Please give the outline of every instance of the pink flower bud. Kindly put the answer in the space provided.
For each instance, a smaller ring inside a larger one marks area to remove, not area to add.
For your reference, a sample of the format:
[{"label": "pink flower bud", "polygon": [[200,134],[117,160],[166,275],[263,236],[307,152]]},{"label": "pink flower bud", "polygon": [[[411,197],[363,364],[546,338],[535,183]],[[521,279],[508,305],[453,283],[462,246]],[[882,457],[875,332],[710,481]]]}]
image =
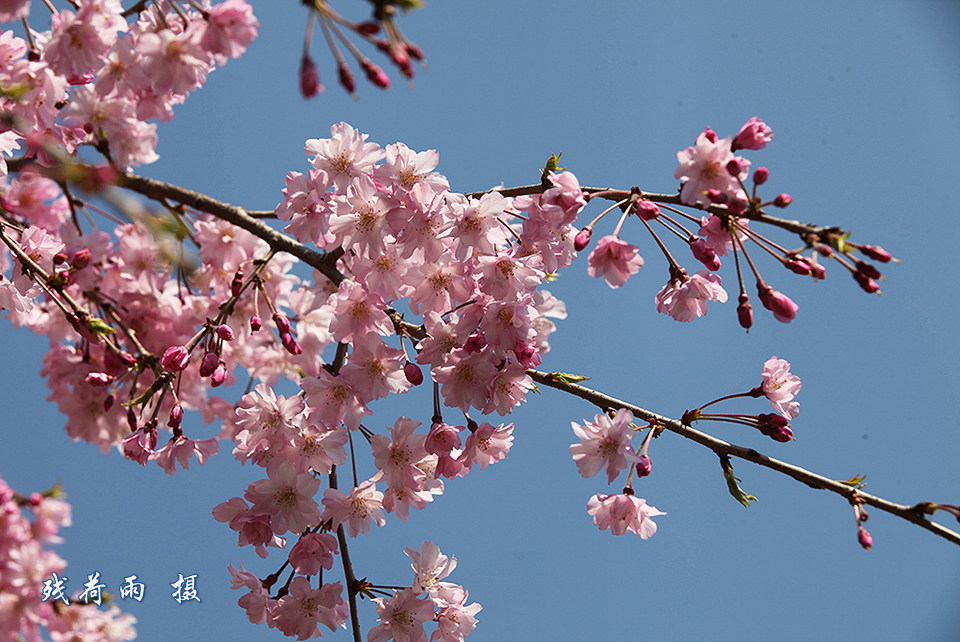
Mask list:
[{"label": "pink flower bud", "polygon": [[777,414],[759,414],[757,417],[757,426],[761,433],[779,442],[784,443],[788,442],[794,439],[793,434],[789,426],[787,419]]},{"label": "pink flower bud", "polygon": [[326,90],[320,81],[318,69],[310,56],[304,55],[302,58],[299,73],[299,79],[300,91],[304,98],[311,98]]},{"label": "pink flower bud", "polygon": [[387,53],[393,63],[397,66],[401,73],[406,78],[412,78],[414,75],[414,69],[410,58],[405,47],[402,44],[397,46],[388,47]]},{"label": "pink flower bud", "polygon": [[762,286],[758,282],[758,295],[764,307],[772,312],[777,320],[787,324],[794,319],[798,310],[798,306],[793,301],[783,294],[766,285]]},{"label": "pink flower bud", "polygon": [[589,225],[576,234],[574,241],[574,249],[578,252],[586,248],[589,242],[592,232],[592,228]]},{"label": "pink flower bud", "polygon": [[734,177],[739,177],[743,172],[743,168],[738,158],[733,158],[727,162],[726,169],[729,174]]},{"label": "pink flower bud", "polygon": [[534,368],[540,365],[542,361],[537,346],[533,343],[517,342],[514,348],[514,352],[519,364],[525,368]]},{"label": "pink flower bud", "polygon": [[161,365],[163,369],[169,372],[179,372],[185,369],[190,359],[190,354],[184,346],[170,346],[164,353],[161,359]]},{"label": "pink flower bud", "polygon": [[217,334],[222,340],[227,341],[233,341],[235,337],[234,333],[230,327],[227,324],[223,324],[217,327]]},{"label": "pink flower bud", "polygon": [[276,312],[273,316],[274,321],[280,334],[287,333],[291,333],[291,327],[289,321],[287,317]]},{"label": "pink flower bud", "polygon": [[53,265],[59,265],[67,261],[67,255],[63,252],[59,252],[52,257]]},{"label": "pink flower bud", "polygon": [[716,271],[721,267],[721,263],[713,247],[703,239],[691,236],[689,241],[691,250],[695,258],[701,262],[709,271]]},{"label": "pink flower bud", "polygon": [[861,546],[866,550],[871,550],[873,541],[872,537],[866,529],[858,525],[858,540]]},{"label": "pink flower bud", "polygon": [[211,376],[218,367],[220,363],[220,358],[217,353],[208,351],[204,356],[200,368],[199,373],[201,377],[206,377]]},{"label": "pink flower bud", "polygon": [[93,386],[104,386],[114,381],[117,378],[105,373],[91,372],[86,375],[85,380],[86,383]]},{"label": "pink flower bud", "polygon": [[404,47],[405,47],[409,56],[413,59],[421,62],[424,58],[424,54],[421,48],[415,44],[409,41],[404,43]]},{"label": "pink flower bud", "polygon": [[212,387],[218,387],[225,382],[227,374],[224,361],[220,360],[217,367],[210,376]]},{"label": "pink flower bud", "polygon": [[774,205],[779,208],[784,208],[788,206],[792,202],[792,198],[789,194],[783,193],[776,197],[774,201]]},{"label": "pink flower bud", "polygon": [[408,382],[415,386],[419,386],[423,383],[424,377],[420,367],[416,364],[408,361],[404,367],[404,374]]},{"label": "pink flower bud", "polygon": [[863,290],[870,294],[875,293],[879,291],[879,286],[874,279],[870,278],[860,271],[856,271],[852,273],[853,277]]},{"label": "pink flower bud", "polygon": [[254,314],[251,318],[250,322],[251,332],[257,332],[262,326],[262,320],[259,315]]},{"label": "pink flower bud", "polygon": [[355,93],[356,85],[354,75],[346,62],[341,62],[338,68],[338,75],[340,83],[348,93],[353,94]]},{"label": "pink flower bud", "polygon": [[884,263],[894,260],[891,254],[878,246],[863,245],[859,248],[862,253],[875,260]]},{"label": "pink flower bud", "polygon": [[132,432],[136,432],[138,428],[137,425],[137,416],[135,411],[131,406],[127,411],[126,419],[129,427]]},{"label": "pink flower bud", "polygon": [[795,255],[785,261],[784,265],[793,272],[800,275],[810,275],[812,266],[811,262],[805,256]]},{"label": "pink flower bud", "polygon": [[873,265],[866,262],[854,259],[857,270],[866,276],[873,279],[881,279],[881,273]]},{"label": "pink flower bud", "polygon": [[737,309],[738,319],[740,324],[744,329],[748,330],[752,327],[753,319],[752,305],[749,302],[749,297],[744,293],[739,296],[739,304]]},{"label": "pink flower bud", "polygon": [[241,290],[243,283],[243,279],[242,268],[235,273],[235,274],[231,282],[231,292],[232,296],[237,297],[241,294]]},{"label": "pink flower bud", "polygon": [[478,332],[469,335],[464,345],[464,349],[469,353],[474,353],[483,349],[487,344],[486,340],[483,334]]},{"label": "pink flower bud", "polygon": [[711,203],[720,204],[724,204],[728,200],[727,195],[718,190],[714,188],[706,190],[706,194],[707,198]]},{"label": "pink flower bud", "polygon": [[636,464],[636,471],[638,478],[642,478],[651,474],[652,470],[652,463],[650,459],[647,455],[641,455],[638,462]]},{"label": "pink flower bud", "polygon": [[280,332],[280,340],[287,352],[295,356],[302,353],[302,349],[293,337],[289,332]]},{"label": "pink flower bud", "polygon": [[70,262],[72,267],[76,269],[83,269],[89,265],[91,258],[91,254],[89,249],[85,248],[76,252],[75,252]]},{"label": "pink flower bud", "polygon": [[709,142],[714,143],[718,140],[717,134],[708,126],[703,133],[703,134]]},{"label": "pink flower bud", "polygon": [[731,144],[732,151],[743,149],[757,150],[762,149],[773,139],[773,133],[770,127],[765,124],[762,120],[756,117],[751,117],[743,126],[739,132],[734,138]]},{"label": "pink flower bud", "polygon": [[105,412],[109,412],[113,405],[115,401],[115,397],[113,394],[109,394],[103,401],[103,407]]},{"label": "pink flower bud", "polygon": [[176,403],[171,409],[168,421],[167,426],[172,428],[181,424],[184,415],[183,410],[180,404]]},{"label": "pink flower bud", "polygon": [[753,180],[756,185],[761,185],[765,183],[768,179],[769,175],[769,170],[765,167],[759,167],[754,171]]},{"label": "pink flower bud", "polygon": [[641,219],[648,221],[656,219],[661,213],[661,211],[657,204],[650,201],[643,200],[635,202],[634,206],[637,214]]},{"label": "pink flower bud", "polygon": [[390,80],[386,73],[378,66],[368,59],[365,58],[360,61],[360,63],[369,81],[382,89],[388,89],[390,86]]}]

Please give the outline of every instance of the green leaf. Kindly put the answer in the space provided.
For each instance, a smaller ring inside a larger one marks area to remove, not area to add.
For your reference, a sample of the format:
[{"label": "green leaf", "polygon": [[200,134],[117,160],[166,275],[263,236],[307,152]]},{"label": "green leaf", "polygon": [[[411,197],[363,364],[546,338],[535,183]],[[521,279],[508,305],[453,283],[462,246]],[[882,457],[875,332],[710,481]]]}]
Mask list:
[{"label": "green leaf", "polygon": [[554,372],[547,375],[549,379],[562,383],[577,383],[591,379],[591,377],[565,373]]},{"label": "green leaf", "polygon": [[113,334],[117,331],[101,319],[96,317],[92,317],[85,320],[86,327],[92,332],[98,335],[108,335]]},{"label": "green leaf", "polygon": [[562,152],[559,154],[551,154],[542,171],[542,180],[546,182],[549,172],[555,172],[564,171],[566,168],[559,167],[558,163],[561,156],[562,156]]},{"label": "green leaf", "polygon": [[750,501],[758,502],[759,500],[754,496],[743,492],[738,483],[740,480],[733,476],[732,473],[728,476],[725,475],[727,480],[728,489],[731,495],[746,508],[750,506]]},{"label": "green leaf", "polygon": [[858,489],[864,486],[865,475],[859,474],[846,480],[835,480],[839,483]]}]

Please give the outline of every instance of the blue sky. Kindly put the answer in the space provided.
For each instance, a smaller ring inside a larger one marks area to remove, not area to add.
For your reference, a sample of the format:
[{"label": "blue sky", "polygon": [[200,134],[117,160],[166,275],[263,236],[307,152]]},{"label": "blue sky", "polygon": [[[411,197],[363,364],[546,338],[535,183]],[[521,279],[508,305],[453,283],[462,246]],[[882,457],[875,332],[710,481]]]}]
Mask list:
[{"label": "blue sky", "polygon": [[[327,92],[308,102],[297,93],[297,68],[307,13],[297,2],[255,2],[262,33],[247,55],[221,69],[160,128],[160,161],[139,171],[256,210],[276,206],[286,171],[307,171],[303,141],[328,135],[330,125],[344,119],[382,145],[402,141],[415,150],[436,149],[453,190],[532,183],[551,152],[586,185],[671,192],[677,155],[706,125],[726,137],[753,115],[765,119],[776,135],[767,149],[745,155],[772,173],[764,193],[790,192],[794,199],[785,216],[854,231],[851,240],[882,245],[904,262],[884,267],[883,296],[867,296],[834,264],[818,284],[762,262],[765,278],[801,305],[796,321],[783,326],[761,310],[749,335],[737,327],[734,303],[715,307],[703,318],[683,325],[655,312],[654,296],[668,277],[650,237],[631,220],[620,235],[640,247],[647,265],[619,291],[587,276],[584,256],[548,288],[569,307],[541,368],[590,375],[590,386],[668,416],[758,384],[763,362],[773,354],[789,360],[803,381],[794,442],[780,445],[746,428],[701,422],[697,428],[839,480],[865,473],[868,491],[898,502],[960,502],[960,432],[957,418],[958,210],[956,190],[960,159],[960,8],[949,2],[718,3],[437,2],[400,20],[402,29],[425,50],[431,69],[385,93],[362,82],[355,102],[337,87],[332,59],[318,39],[313,49]],[[777,640],[844,639],[941,641],[959,639],[960,549],[904,521],[872,510],[873,551],[860,550],[849,504],[747,462],[733,462],[744,489],[761,499],[746,510],[728,495],[714,454],[668,433],[651,445],[654,473],[636,484],[637,493],[665,513],[650,541],[598,531],[584,509],[591,494],[620,491],[600,478],[582,479],[570,457],[571,422],[593,417],[594,407],[546,388],[514,413],[516,441],[508,460],[447,485],[446,494],[404,524],[395,519],[351,547],[358,575],[380,584],[405,584],[412,578],[402,549],[429,539],[460,560],[453,577],[484,607],[473,640],[620,638]],[[277,555],[264,563],[210,516],[211,509],[262,477],[258,469],[238,467],[225,443],[219,456],[172,477],[71,441],[38,373],[46,340],[6,326],[0,329],[4,446],[0,451],[0,475],[20,492],[45,489],[61,478],[75,514],[58,551],[68,562],[71,591],[96,570],[115,592],[123,576],[135,573],[147,584],[144,602],[122,605],[139,619],[138,640],[281,639],[280,633],[248,623],[229,584],[225,566],[241,562],[264,577],[283,563]],[[429,422],[430,398],[424,389],[396,403],[381,403],[367,425],[381,431],[400,414]],[[178,573],[195,574],[202,603],[177,604],[169,595]],[[218,429],[187,416],[188,433],[210,438]],[[764,403],[746,401],[729,411],[765,412]],[[375,624],[373,607],[366,601],[362,614],[365,631]],[[736,291],[732,265],[721,270],[729,292]],[[344,3],[343,14],[359,18],[362,3]],[[610,233],[616,221],[604,220],[596,233]],[[584,223],[601,210],[593,204],[582,215]]]}]

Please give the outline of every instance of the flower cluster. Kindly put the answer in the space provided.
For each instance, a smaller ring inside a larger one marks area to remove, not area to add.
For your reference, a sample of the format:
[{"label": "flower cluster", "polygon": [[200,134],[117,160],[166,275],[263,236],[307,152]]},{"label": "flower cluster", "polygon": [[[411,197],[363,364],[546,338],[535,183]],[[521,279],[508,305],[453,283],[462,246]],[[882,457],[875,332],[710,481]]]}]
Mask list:
[{"label": "flower cluster", "polygon": [[75,632],[83,631],[83,639],[92,642],[118,642],[136,638],[135,617],[124,614],[115,606],[102,610],[66,594],[63,600],[52,599],[52,577],[63,577],[66,562],[46,546],[63,542],[58,534],[60,527],[71,525],[71,509],[69,504],[58,498],[56,490],[45,493],[33,493],[26,497],[19,495],[0,478],[0,608],[0,640],[12,642],[20,640],[39,642],[45,629],[54,640],[67,639]]}]

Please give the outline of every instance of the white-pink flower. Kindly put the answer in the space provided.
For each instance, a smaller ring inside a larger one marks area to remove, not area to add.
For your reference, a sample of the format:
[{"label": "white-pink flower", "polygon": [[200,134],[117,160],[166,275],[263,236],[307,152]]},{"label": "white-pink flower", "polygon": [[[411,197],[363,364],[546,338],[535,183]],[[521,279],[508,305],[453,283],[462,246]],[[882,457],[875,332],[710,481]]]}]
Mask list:
[{"label": "white-pink flower", "polygon": [[721,285],[722,280],[719,275],[706,270],[702,270],[684,279],[671,279],[655,297],[658,312],[668,314],[678,321],[687,322],[706,314],[708,301],[726,302],[728,295]]},{"label": "white-pink flower", "polygon": [[588,274],[594,278],[604,277],[610,288],[620,288],[630,276],[638,272],[644,264],[644,260],[638,253],[639,248],[624,241],[617,236],[609,235],[600,239],[588,258]]},{"label": "white-pink flower", "polygon": [[630,466],[631,462],[637,462],[638,458],[630,443],[635,433],[635,429],[632,424],[634,417],[630,410],[621,407],[612,420],[606,413],[597,414],[593,422],[585,421],[583,427],[571,421],[572,429],[582,442],[570,445],[570,451],[582,477],[593,477],[605,466],[609,484],[615,479],[621,471]]},{"label": "white-pink flower", "polygon": [[345,622],[349,615],[349,607],[341,597],[342,587],[340,583],[326,584],[319,589],[312,589],[308,578],[296,576],[291,583],[288,594],[281,598],[271,617],[270,625],[277,628],[289,637],[296,637],[300,641],[322,636],[318,625],[323,624],[332,631]]},{"label": "white-pink flower", "polygon": [[774,356],[765,362],[762,374],[763,382],[761,386],[764,394],[771,402],[772,407],[778,412],[788,419],[794,419],[799,413],[799,403],[792,400],[801,389],[801,382],[799,377],[789,372],[790,363]]},{"label": "white-pink flower", "polygon": [[628,531],[632,531],[643,539],[648,539],[657,531],[657,525],[653,522],[652,517],[666,514],[647,504],[645,499],[638,498],[631,494],[601,495],[593,495],[588,502],[587,508],[589,514],[594,516],[594,523],[602,530],[611,529],[614,535],[619,536]]},{"label": "white-pink flower", "polygon": [[[675,171],[675,178],[684,182],[681,192],[681,199],[685,204],[693,205],[699,200],[705,203],[710,203],[704,194],[707,190],[714,189],[729,197],[735,197],[741,188],[738,180],[746,180],[750,163],[747,159],[733,156],[730,138],[718,139],[715,134],[710,135],[706,131],[697,137],[695,145],[677,153],[679,165]],[[740,172],[735,176],[728,171],[728,163],[735,159],[739,164]]]},{"label": "white-pink flower", "polygon": [[344,523],[348,536],[355,537],[358,533],[369,534],[371,521],[381,527],[387,522],[382,507],[384,494],[376,490],[375,482],[368,480],[351,490],[349,495],[335,489],[327,489],[322,500],[324,508],[322,517],[323,521],[331,520],[334,530]]},{"label": "white-pink flower", "polygon": [[250,515],[270,515],[273,532],[278,535],[289,531],[298,533],[318,524],[320,520],[320,511],[313,497],[319,490],[320,480],[309,473],[298,473],[294,464],[279,458],[273,458],[267,466],[268,479],[249,484],[244,496],[253,505],[250,510]]},{"label": "white-pink flower", "polygon": [[385,642],[392,639],[398,642],[426,642],[427,638],[422,623],[433,619],[434,613],[434,607],[431,601],[417,597],[413,589],[405,588],[390,599],[382,598],[372,599],[377,605],[378,617],[381,623],[369,631],[367,638],[367,642]]},{"label": "white-pink flower", "polygon": [[439,547],[430,541],[423,541],[420,551],[408,547],[403,550],[412,561],[411,567],[416,575],[412,587],[415,592],[426,592],[432,598],[436,598],[442,589],[455,587],[452,583],[440,581],[451,573],[457,567],[457,561],[455,557],[451,557],[441,554]]}]

